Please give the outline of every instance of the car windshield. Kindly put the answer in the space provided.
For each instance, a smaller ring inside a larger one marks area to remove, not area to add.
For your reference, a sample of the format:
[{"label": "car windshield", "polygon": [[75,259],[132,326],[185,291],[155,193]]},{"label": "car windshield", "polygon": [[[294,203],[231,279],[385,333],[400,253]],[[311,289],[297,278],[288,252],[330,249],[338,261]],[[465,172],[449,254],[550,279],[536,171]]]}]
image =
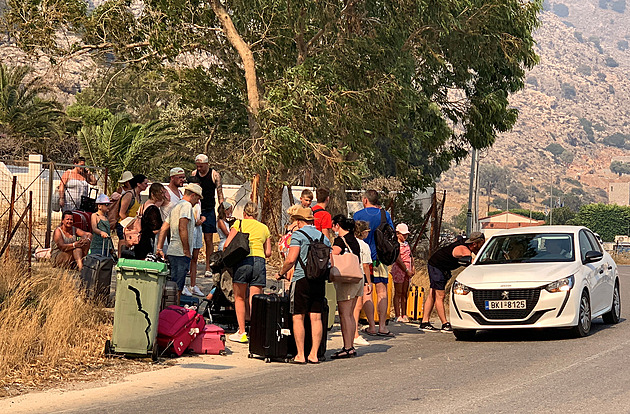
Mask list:
[{"label": "car windshield", "polygon": [[573,234],[551,233],[532,233],[530,234],[518,234],[493,237],[483,249],[476,264],[532,263],[535,262],[569,262],[574,261]]}]

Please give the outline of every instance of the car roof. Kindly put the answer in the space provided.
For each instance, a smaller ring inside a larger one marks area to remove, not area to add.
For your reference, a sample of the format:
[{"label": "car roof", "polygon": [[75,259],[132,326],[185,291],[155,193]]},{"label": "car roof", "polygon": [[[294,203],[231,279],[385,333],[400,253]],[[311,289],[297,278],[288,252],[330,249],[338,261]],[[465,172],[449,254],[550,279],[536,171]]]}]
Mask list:
[{"label": "car roof", "polygon": [[492,237],[515,234],[547,233],[568,233],[577,234],[580,230],[588,228],[581,226],[563,226],[565,225],[557,226],[544,225],[542,226],[520,227],[521,228],[505,229],[500,231],[494,234]]}]

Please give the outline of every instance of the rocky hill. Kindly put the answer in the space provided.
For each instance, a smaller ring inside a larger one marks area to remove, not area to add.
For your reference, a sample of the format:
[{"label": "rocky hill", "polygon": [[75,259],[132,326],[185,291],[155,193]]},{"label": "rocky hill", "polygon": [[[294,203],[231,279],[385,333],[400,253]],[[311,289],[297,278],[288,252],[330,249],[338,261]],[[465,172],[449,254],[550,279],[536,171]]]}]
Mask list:
[{"label": "rocky hill", "polygon": [[[526,88],[511,97],[511,104],[520,111],[519,119],[511,132],[500,135],[492,148],[482,153],[480,170],[492,164],[510,170],[512,181],[529,191],[530,177],[533,177],[534,208],[543,212],[553,183],[555,196],[560,192],[576,195],[585,202],[606,202],[608,182],[620,179],[609,170],[611,160],[630,154],[623,146],[626,134],[630,145],[630,49],[624,47],[630,38],[630,9],[621,13],[599,5],[611,7],[606,0],[561,0],[565,3],[544,3],[547,10],[541,14],[541,26],[535,34],[540,64],[528,73]],[[465,160],[441,177],[437,187],[448,191],[445,219],[458,213],[462,205],[467,202],[468,180],[470,160]],[[484,216],[488,200],[482,194],[480,198],[479,217]],[[525,209],[530,207],[530,196],[520,202]],[[611,134],[621,139],[621,143],[610,139]],[[616,142],[618,146],[611,145],[611,141]]]}]

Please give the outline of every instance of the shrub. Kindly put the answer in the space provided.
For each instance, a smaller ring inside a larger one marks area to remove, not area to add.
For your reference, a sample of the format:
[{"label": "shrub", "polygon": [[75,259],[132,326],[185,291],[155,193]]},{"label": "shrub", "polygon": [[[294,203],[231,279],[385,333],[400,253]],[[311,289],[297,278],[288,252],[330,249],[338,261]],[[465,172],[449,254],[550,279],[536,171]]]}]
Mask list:
[{"label": "shrub", "polygon": [[623,14],[625,12],[626,6],[626,0],[616,0],[618,1],[613,1],[611,4],[611,9],[616,12]]},{"label": "shrub", "polygon": [[572,224],[585,226],[598,233],[604,241],[614,241],[615,235],[626,234],[630,221],[630,207],[625,207],[616,205],[596,204],[591,204],[587,205],[583,205],[576,216],[572,221]]},{"label": "shrub", "polygon": [[605,64],[609,67],[618,67],[619,65],[614,58],[610,57],[607,57],[605,60]]},{"label": "shrub", "polygon": [[618,174],[620,176],[626,174],[630,174],[630,164],[619,161],[615,161],[611,162],[610,167],[611,172]]},{"label": "shrub", "polygon": [[607,9],[608,7],[608,1],[610,0],[599,0],[599,7],[602,9]]},{"label": "shrub", "polygon": [[595,141],[592,123],[588,120],[584,118],[579,118],[579,121],[586,134],[589,141],[593,142]]},{"label": "shrub", "polygon": [[577,93],[575,88],[573,85],[566,83],[562,83],[561,86],[561,94],[563,98],[568,99],[573,99],[576,97]]},{"label": "shrub", "polygon": [[584,43],[584,40],[581,32],[576,32],[578,31],[574,32],[574,36],[580,43]]},{"label": "shrub", "polygon": [[592,74],[592,70],[590,66],[584,64],[580,64],[577,69],[577,72],[583,75],[584,75],[588,76]]},{"label": "shrub", "polygon": [[536,78],[537,77],[532,76],[528,76],[526,80],[526,83],[531,85],[535,87],[538,87],[538,82]]},{"label": "shrub", "polygon": [[619,50],[624,51],[628,49],[629,45],[628,41],[624,39],[617,42],[617,47]]},{"label": "shrub", "polygon": [[593,129],[599,132],[601,132],[605,131],[606,127],[601,124],[598,123],[593,125]]},{"label": "shrub", "polygon": [[574,158],[574,153],[570,151],[565,150],[558,156],[558,160],[568,165],[569,164],[571,164]]},{"label": "shrub", "polygon": [[604,138],[602,142],[606,145],[620,148],[624,148],[624,146],[625,142],[628,137],[626,135],[619,133],[615,133],[613,134],[608,136]]},{"label": "shrub", "polygon": [[599,81],[605,81],[606,79],[606,74],[602,73],[603,72],[598,72],[597,75]]},{"label": "shrub", "polygon": [[563,153],[566,150],[559,144],[555,143],[551,143],[544,149],[547,151],[551,153],[555,156],[557,156]]},{"label": "shrub", "polygon": [[599,37],[595,36],[590,36],[588,39],[588,41],[592,43],[595,48],[597,49],[599,53],[603,53],[603,50],[601,46],[600,39]]},{"label": "shrub", "polygon": [[[503,210],[505,209],[507,204],[506,199],[507,198],[497,196],[492,200],[491,205],[493,207]],[[517,209],[521,209],[521,205],[517,202],[511,197],[510,196],[509,205],[510,210],[513,208]]]},{"label": "shrub", "polygon": [[568,17],[569,15],[569,10],[567,6],[561,3],[558,3],[553,5],[553,13],[560,17]]}]

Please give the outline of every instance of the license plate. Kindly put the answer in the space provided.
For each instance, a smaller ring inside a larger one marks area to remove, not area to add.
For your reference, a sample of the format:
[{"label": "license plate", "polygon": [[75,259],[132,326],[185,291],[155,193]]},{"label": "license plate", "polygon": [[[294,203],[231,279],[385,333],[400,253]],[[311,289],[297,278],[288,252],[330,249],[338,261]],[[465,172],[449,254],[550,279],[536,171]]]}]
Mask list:
[{"label": "license plate", "polygon": [[485,303],[485,310],[495,310],[516,309],[526,309],[526,300],[486,300]]}]

